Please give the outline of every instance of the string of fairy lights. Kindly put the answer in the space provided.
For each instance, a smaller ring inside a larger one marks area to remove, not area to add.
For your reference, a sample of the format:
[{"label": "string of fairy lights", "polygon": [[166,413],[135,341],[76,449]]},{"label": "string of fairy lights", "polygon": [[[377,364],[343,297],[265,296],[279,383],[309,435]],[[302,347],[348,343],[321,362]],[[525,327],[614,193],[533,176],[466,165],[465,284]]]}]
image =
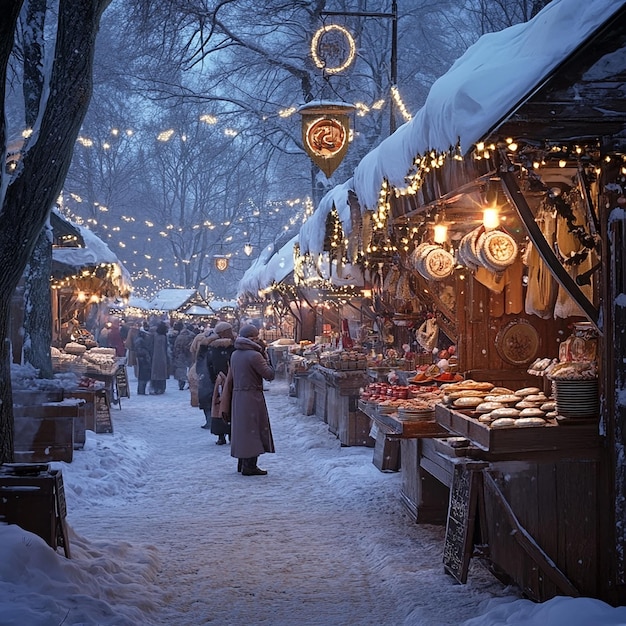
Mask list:
[{"label": "string of fairy lights", "polygon": [[[155,263],[161,264],[156,269],[162,269],[162,264],[170,261],[166,258],[137,250],[135,244],[138,235],[128,234],[129,239],[123,236],[124,230],[121,226],[113,226],[93,218],[84,218],[68,209],[60,198],[60,210],[73,222],[91,229],[96,227],[104,233],[104,239],[112,250],[119,248],[117,253],[121,261],[131,274],[135,295],[149,299],[162,288],[182,287],[169,279],[154,274],[154,267],[147,267]],[[252,198],[248,199],[245,214],[238,217],[233,223],[243,226],[236,231],[246,237],[252,233],[248,230],[242,228],[252,218],[265,219],[274,214],[278,219],[282,213],[288,212],[289,216],[278,231],[287,233],[298,228],[314,211],[313,201],[308,197],[267,201],[259,208]],[[206,220],[200,223],[188,224],[184,228],[173,224],[159,225],[145,219],[141,225],[148,233],[145,240],[148,244],[171,237],[173,233],[204,228],[212,230],[218,227],[226,229],[234,224],[229,220],[214,222]],[[242,248],[231,249],[225,252],[224,256],[229,259],[242,255],[249,256],[254,248],[250,242],[246,241]],[[207,250],[194,255],[189,259],[182,259],[179,263],[192,263],[201,255],[208,259],[213,255]],[[220,245],[236,246],[234,234],[224,237]],[[136,217],[122,214],[118,219],[128,224],[137,223]],[[108,208],[95,202],[97,210],[110,215]],[[79,203],[83,202],[82,198],[76,194],[70,194],[73,201]],[[173,261],[171,267],[178,268],[179,262]],[[163,246],[159,245],[152,248],[163,250]],[[139,284],[140,279],[145,285]],[[132,255],[127,257],[124,253]]]}]

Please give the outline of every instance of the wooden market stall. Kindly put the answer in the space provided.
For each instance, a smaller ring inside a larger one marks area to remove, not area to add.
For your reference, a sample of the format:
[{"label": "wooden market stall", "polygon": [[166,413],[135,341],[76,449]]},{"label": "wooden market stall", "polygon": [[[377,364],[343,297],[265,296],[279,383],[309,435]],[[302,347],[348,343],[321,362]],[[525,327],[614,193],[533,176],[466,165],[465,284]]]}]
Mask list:
[{"label": "wooden market stall", "polygon": [[[624,409],[620,400],[625,377],[623,312],[626,185],[626,105],[622,95],[626,80],[626,4],[592,5],[567,14],[569,2],[550,5],[529,23],[474,45],[433,90],[423,110],[361,163],[355,172],[354,189],[364,209],[375,210],[382,227],[372,229],[372,241],[390,236],[395,259],[383,268],[407,277],[413,297],[429,300],[433,317],[456,346],[459,369],[467,380],[449,389],[435,408],[434,419],[407,429],[400,419],[361,405],[371,418],[394,429],[400,440],[403,478],[402,497],[417,522],[446,523],[446,537],[442,552],[446,571],[465,583],[470,558],[478,557],[504,582],[517,584],[528,597],[541,601],[557,595],[587,595],[619,604],[626,600],[623,455]],[[488,399],[477,392],[481,384],[486,392],[499,388],[501,413],[474,410]],[[389,168],[387,156],[401,151],[413,158],[400,175]],[[466,101],[469,93],[476,95],[472,117],[453,109]],[[528,70],[523,79],[510,81],[521,57]],[[431,129],[449,127],[446,137],[458,139],[447,144]],[[435,235],[435,228],[444,226],[445,236]],[[485,63],[485,50],[491,51],[491,63]],[[457,389],[473,402],[463,403]],[[535,421],[524,419],[534,409]],[[532,405],[525,398],[542,398]]]}]

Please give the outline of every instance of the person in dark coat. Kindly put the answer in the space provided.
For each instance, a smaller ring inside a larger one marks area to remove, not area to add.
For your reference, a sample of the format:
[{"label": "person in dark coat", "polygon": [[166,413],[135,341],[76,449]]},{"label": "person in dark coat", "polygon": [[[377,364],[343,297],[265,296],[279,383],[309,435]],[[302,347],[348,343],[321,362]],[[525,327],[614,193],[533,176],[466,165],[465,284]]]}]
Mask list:
[{"label": "person in dark coat", "polygon": [[146,328],[140,328],[134,342],[134,350],[136,358],[137,376],[138,383],[137,392],[138,395],[145,395],[147,386],[151,378],[152,366],[152,359],[153,337],[151,333]]},{"label": "person in dark coat", "polygon": [[266,475],[267,471],[257,467],[258,456],[263,453],[274,453],[275,451],[267,407],[263,391],[263,379],[270,381],[275,378],[275,372],[268,359],[264,349],[259,342],[259,329],[250,323],[240,329],[230,363],[233,378],[231,409],[231,456],[238,458],[238,469],[244,476]]},{"label": "person in dark coat", "polygon": [[184,390],[188,380],[188,370],[191,365],[191,355],[190,350],[191,344],[195,336],[190,327],[183,326],[176,337],[173,348],[173,360],[174,376],[178,382],[179,390]]},{"label": "person in dark coat", "polygon": [[162,321],[157,324],[153,337],[152,367],[150,380],[151,394],[158,395],[163,394],[166,389],[166,384],[169,377],[169,362],[167,332],[168,334],[168,325]]},{"label": "person in dark coat", "polygon": [[220,445],[227,444],[226,435],[230,436],[230,429],[220,415],[212,415],[213,397],[217,377],[220,372],[224,374],[228,372],[230,359],[234,349],[234,338],[231,324],[227,322],[219,322],[214,329],[214,333],[200,346],[196,363],[196,370],[199,374],[198,379],[199,384],[198,389],[199,406],[204,412],[206,419],[205,429],[208,426],[212,433],[218,435],[216,444]]}]

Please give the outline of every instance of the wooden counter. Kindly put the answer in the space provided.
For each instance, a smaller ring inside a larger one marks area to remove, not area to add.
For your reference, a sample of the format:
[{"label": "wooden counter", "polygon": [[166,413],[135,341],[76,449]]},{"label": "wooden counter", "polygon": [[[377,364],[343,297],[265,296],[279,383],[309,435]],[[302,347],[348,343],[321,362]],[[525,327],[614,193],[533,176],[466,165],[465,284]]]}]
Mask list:
[{"label": "wooden counter", "polygon": [[338,437],[343,446],[373,446],[374,442],[369,435],[370,427],[370,420],[358,409],[358,402],[360,391],[369,381],[365,370],[333,370],[319,365],[315,365],[310,368],[308,376],[299,378],[297,391],[303,413],[307,415],[315,414],[328,424],[329,431]]},{"label": "wooden counter", "polygon": [[[449,492],[459,480],[471,484],[472,501],[456,502],[456,509],[467,512],[463,543],[455,540],[450,529],[459,537],[459,526],[452,512],[452,505],[448,506],[446,544],[443,551],[447,570],[462,582],[478,533],[482,558],[489,569],[504,582],[517,584],[526,596],[537,601],[544,601],[557,595],[596,597],[598,592],[598,573],[602,557],[601,524],[598,487],[606,470],[602,460],[603,440],[599,433],[598,420],[565,420],[540,427],[491,429],[470,416],[439,405],[436,410],[436,423],[469,440],[465,448],[456,449],[446,444],[446,440],[421,440],[419,454],[419,475],[434,478]],[[417,505],[417,520],[422,521],[420,507],[431,513],[437,510],[437,502],[422,490]],[[444,505],[443,497],[439,503],[439,511]]]},{"label": "wooden counter", "polygon": [[559,421],[553,420],[544,426],[524,428],[508,428],[494,429],[466,414],[440,404],[436,406],[435,417],[437,424],[458,436],[466,437],[473,445],[473,453],[484,459],[504,458],[512,455],[518,458],[528,458],[528,453],[555,452],[553,453],[565,452],[570,456],[574,450],[582,450],[587,454],[590,449],[599,448],[601,441],[597,420],[572,419]]}]

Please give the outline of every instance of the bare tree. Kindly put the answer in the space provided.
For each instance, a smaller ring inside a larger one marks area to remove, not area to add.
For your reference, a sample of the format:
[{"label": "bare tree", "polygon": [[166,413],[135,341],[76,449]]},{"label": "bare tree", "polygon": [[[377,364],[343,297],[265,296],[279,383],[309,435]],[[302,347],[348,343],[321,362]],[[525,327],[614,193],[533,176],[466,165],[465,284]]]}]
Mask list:
[{"label": "bare tree", "polygon": [[[38,238],[45,225],[52,207],[60,191],[71,160],[74,144],[91,97],[93,52],[100,18],[110,0],[59,0],[56,14],[51,13],[46,17],[54,17],[56,38],[46,49],[43,93],[36,123],[22,148],[16,168],[1,171],[0,188],[1,215],[0,228],[0,265],[4,268],[0,279],[0,333],[6,338],[8,334],[11,297],[18,284]],[[13,460],[13,422],[9,341],[5,340],[0,350],[0,462]],[[22,2],[3,0],[0,6],[0,101],[4,107],[8,96],[7,89],[8,66],[14,47]],[[6,152],[9,130],[3,115],[0,122],[0,142]]]}]

